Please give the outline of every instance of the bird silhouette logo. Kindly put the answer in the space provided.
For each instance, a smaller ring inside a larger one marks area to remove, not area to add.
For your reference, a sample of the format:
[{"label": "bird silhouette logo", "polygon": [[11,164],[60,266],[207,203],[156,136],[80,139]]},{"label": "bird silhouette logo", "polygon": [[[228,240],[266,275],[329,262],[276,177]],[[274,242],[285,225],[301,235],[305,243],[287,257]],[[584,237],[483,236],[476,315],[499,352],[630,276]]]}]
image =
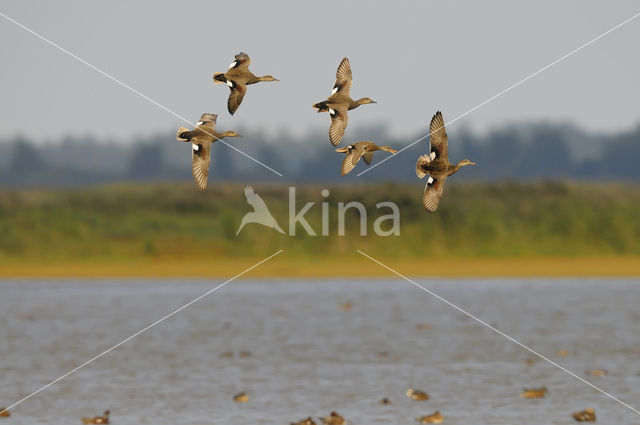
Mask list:
[{"label": "bird silhouette logo", "polygon": [[252,187],[247,186],[244,191],[248,204],[253,207],[254,211],[246,213],[242,219],[241,224],[236,233],[236,237],[247,223],[257,223],[270,228],[274,229],[280,233],[284,234],[284,231],[278,224],[265,203],[259,195],[255,193]]}]

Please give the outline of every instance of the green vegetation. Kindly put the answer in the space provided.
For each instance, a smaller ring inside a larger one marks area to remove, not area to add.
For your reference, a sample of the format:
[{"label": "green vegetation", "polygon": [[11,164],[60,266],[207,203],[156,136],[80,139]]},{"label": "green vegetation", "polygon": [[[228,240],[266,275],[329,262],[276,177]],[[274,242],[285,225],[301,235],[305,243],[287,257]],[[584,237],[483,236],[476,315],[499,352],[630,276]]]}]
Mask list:
[{"label": "green vegetation", "polygon": [[[0,264],[52,262],[114,262],[147,260],[193,261],[198,259],[217,260],[229,258],[259,259],[283,248],[289,258],[305,261],[321,258],[352,257],[356,248],[389,260],[423,260],[427,258],[546,257],[640,256],[640,187],[636,185],[594,185],[550,182],[485,184],[458,184],[450,182],[437,214],[425,214],[420,203],[422,184],[351,185],[330,187],[330,197],[322,198],[320,185],[307,185],[297,189],[297,212],[308,201],[316,203],[305,216],[316,232],[321,233],[321,202],[329,202],[330,236],[309,237],[299,225],[294,238],[256,224],[248,224],[237,238],[235,234],[244,214],[252,210],[245,200],[242,186],[237,184],[218,184],[201,194],[190,185],[162,185],[116,186],[71,190],[5,190],[0,192]],[[283,229],[287,230],[288,192],[285,185],[265,185],[255,187]],[[400,236],[378,237],[372,229],[374,219],[390,212],[388,208],[377,210],[376,202],[394,201],[401,210]],[[347,213],[347,236],[337,237],[337,202],[361,201],[368,209],[368,236],[360,237],[358,213],[352,209]]]}]

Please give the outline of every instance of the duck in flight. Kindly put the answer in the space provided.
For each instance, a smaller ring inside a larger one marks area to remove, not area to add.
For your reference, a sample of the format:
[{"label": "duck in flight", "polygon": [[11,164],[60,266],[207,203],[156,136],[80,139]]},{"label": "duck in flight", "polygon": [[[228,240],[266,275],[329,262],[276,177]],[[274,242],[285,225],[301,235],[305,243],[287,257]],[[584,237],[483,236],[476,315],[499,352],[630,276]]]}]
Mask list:
[{"label": "duck in flight", "polygon": [[370,141],[361,141],[348,146],[336,149],[336,152],[345,153],[346,155],[343,161],[341,171],[341,175],[343,176],[349,173],[355,166],[362,157],[368,166],[371,162],[375,151],[380,150],[394,154],[398,151],[388,146],[378,146],[374,143]]},{"label": "duck in flight", "polygon": [[350,89],[352,82],[352,74],[349,61],[345,56],[342,60],[337,70],[336,77],[331,96],[327,100],[314,104],[313,107],[316,108],[318,113],[323,112],[329,112],[331,120],[329,132],[329,138],[332,145],[337,146],[342,139],[348,123],[347,111],[364,104],[378,103],[367,97],[362,98],[358,100],[353,100],[350,96]]},{"label": "duck in flight", "polygon": [[425,209],[430,212],[436,211],[443,194],[443,187],[447,178],[458,171],[461,167],[477,164],[465,158],[456,165],[451,164],[448,158],[447,147],[448,144],[444,121],[441,113],[439,110],[433,117],[430,124],[430,153],[419,157],[416,166],[416,174],[421,180],[428,174],[429,176],[422,199],[423,204]]},{"label": "duck in flight", "polygon": [[214,130],[217,118],[216,114],[204,113],[196,124],[193,130],[190,131],[184,127],[180,127],[176,137],[178,141],[191,142],[192,146],[192,170],[194,179],[198,187],[203,191],[207,188],[207,183],[210,160],[211,148],[212,143],[225,137],[243,137],[233,131],[227,131],[219,133]]},{"label": "duck in flight", "polygon": [[241,52],[236,55],[234,60],[230,65],[228,70],[224,73],[219,72],[214,74],[213,79],[214,83],[226,83],[230,89],[230,94],[228,100],[228,111],[232,116],[240,105],[246,93],[247,85],[253,84],[264,81],[280,81],[271,75],[260,76],[256,76],[248,69],[251,62],[250,57],[245,53]]}]

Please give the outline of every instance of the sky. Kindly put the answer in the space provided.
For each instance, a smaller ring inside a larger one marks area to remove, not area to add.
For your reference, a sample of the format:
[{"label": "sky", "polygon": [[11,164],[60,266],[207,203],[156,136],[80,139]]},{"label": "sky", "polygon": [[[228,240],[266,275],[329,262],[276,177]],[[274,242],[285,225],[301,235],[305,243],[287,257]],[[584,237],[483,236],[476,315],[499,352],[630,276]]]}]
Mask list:
[{"label": "sky", "polygon": [[[222,130],[245,128],[277,134],[303,135],[310,129],[326,131],[330,123],[327,114],[317,114],[311,105],[329,96],[340,59],[349,57],[353,73],[352,98],[371,97],[380,103],[363,106],[349,114],[349,126],[386,125],[393,134],[406,138],[425,128],[434,111],[441,110],[448,122],[639,12],[640,2],[628,0],[613,3],[592,0],[556,1],[482,1],[308,2],[271,0],[267,2],[170,2],[165,0],[125,2],[3,0],[0,12],[67,50],[185,118],[196,122],[202,112],[219,113],[218,128]],[[88,135],[128,143],[148,134],[172,130],[184,124],[180,119],[121,86],[0,16],[0,54],[2,58],[0,85],[0,140],[22,135],[41,143],[63,137]],[[640,92],[639,17],[450,125],[481,131],[519,121],[569,122],[594,132],[621,132],[640,124]],[[252,57],[251,69],[256,75],[273,74],[280,82],[253,84],[234,117],[226,111],[227,87],[212,82],[212,73],[226,70],[235,55],[242,50]]]}]

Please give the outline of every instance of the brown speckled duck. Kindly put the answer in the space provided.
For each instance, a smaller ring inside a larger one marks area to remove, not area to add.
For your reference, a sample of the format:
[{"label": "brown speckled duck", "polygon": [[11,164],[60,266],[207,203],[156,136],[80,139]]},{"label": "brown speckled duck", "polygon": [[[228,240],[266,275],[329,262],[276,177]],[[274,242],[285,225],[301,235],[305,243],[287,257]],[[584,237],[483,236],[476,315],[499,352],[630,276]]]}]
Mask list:
[{"label": "brown speckled duck", "polygon": [[438,411],[437,411],[432,414],[423,416],[416,418],[416,420],[423,424],[427,424],[434,423],[438,424],[443,422],[444,420],[444,416]]},{"label": "brown speckled duck", "polygon": [[316,424],[311,417],[308,417],[306,418],[296,422],[293,422],[289,425],[316,425]]},{"label": "brown speckled duck", "polygon": [[417,401],[425,401],[429,399],[429,398],[428,394],[422,391],[413,389],[414,388],[410,388],[406,390],[406,396],[410,398]]},{"label": "brown speckled duck", "polygon": [[108,424],[109,424],[109,410],[106,410],[103,414],[102,416],[88,417],[83,417],[82,420],[83,424],[87,425]]},{"label": "brown speckled duck", "polygon": [[249,402],[249,397],[246,393],[242,392],[235,395],[234,394],[233,400],[238,403],[245,403]]},{"label": "brown speckled duck", "polygon": [[215,73],[213,77],[214,83],[226,83],[230,89],[230,94],[228,100],[228,110],[231,115],[235,113],[242,101],[247,89],[247,85],[249,85],[261,82],[280,81],[271,75],[259,76],[254,75],[249,69],[251,61],[249,57],[246,53],[241,52],[236,55],[234,60],[230,65],[226,73]]},{"label": "brown speckled duck", "polygon": [[541,398],[545,397],[548,391],[546,387],[541,387],[539,388],[534,388],[526,389],[526,387],[523,391],[519,396],[523,398]]},{"label": "brown speckled duck", "polygon": [[332,145],[337,146],[342,139],[348,123],[347,111],[364,104],[378,103],[367,97],[356,100],[351,99],[350,94],[350,89],[352,81],[352,74],[349,61],[345,56],[342,60],[337,70],[336,77],[331,96],[327,100],[313,104],[313,107],[316,108],[318,113],[323,112],[329,112],[331,120],[329,132],[329,138]]},{"label": "brown speckled duck", "polygon": [[423,178],[428,174],[429,176],[422,199],[423,205],[426,210],[430,212],[435,212],[442,197],[444,184],[447,178],[458,171],[461,167],[476,164],[465,158],[456,165],[451,164],[448,158],[447,147],[448,144],[443,117],[439,110],[433,117],[430,124],[430,153],[419,157],[416,166],[416,173],[419,178]]},{"label": "brown speckled duck", "polygon": [[193,130],[190,131],[184,127],[180,127],[175,138],[179,141],[192,143],[192,171],[194,179],[198,187],[204,191],[207,185],[212,143],[225,137],[243,137],[233,131],[227,131],[219,133],[214,130],[218,116],[214,114],[204,113],[196,124]]},{"label": "brown speckled duck", "polygon": [[319,418],[322,422],[325,425],[345,425],[347,422],[343,417],[333,410],[328,417],[321,417]]},{"label": "brown speckled duck", "polygon": [[572,416],[576,421],[583,422],[592,422],[596,421],[595,410],[592,408],[588,408],[583,411],[573,413]]},{"label": "brown speckled duck", "polygon": [[347,154],[344,159],[341,170],[341,175],[343,176],[349,173],[355,166],[362,157],[366,164],[370,165],[375,151],[380,150],[394,154],[398,151],[388,146],[379,146],[370,141],[361,141],[352,144],[346,147],[336,149],[336,152]]}]

